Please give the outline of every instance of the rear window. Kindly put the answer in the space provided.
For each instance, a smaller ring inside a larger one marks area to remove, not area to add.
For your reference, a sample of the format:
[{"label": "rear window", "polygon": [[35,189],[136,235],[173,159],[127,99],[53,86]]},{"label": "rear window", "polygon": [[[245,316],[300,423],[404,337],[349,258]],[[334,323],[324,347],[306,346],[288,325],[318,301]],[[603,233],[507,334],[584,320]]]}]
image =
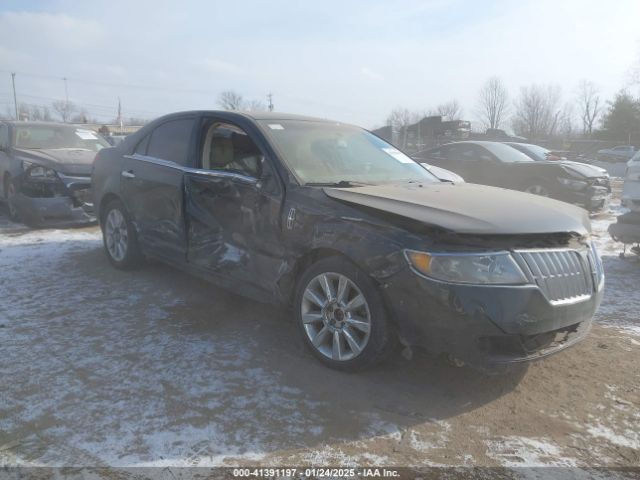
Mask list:
[{"label": "rear window", "polygon": [[488,142],[481,145],[496,156],[500,161],[508,163],[517,162],[533,162],[534,160],[525,154],[514,148],[504,144],[496,142]]}]

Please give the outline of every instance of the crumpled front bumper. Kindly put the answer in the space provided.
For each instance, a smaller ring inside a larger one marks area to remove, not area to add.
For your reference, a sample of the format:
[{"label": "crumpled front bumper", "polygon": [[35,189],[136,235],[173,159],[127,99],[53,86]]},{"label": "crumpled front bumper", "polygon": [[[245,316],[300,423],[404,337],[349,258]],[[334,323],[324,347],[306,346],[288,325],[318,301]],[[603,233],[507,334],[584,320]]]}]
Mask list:
[{"label": "crumpled front bumper", "polygon": [[514,286],[487,286],[452,284],[419,276],[408,268],[387,279],[383,287],[387,305],[395,321],[402,341],[407,344],[425,348],[433,353],[447,353],[473,366],[490,370],[501,365],[532,361],[550,355],[570,346],[584,338],[590,329],[593,316],[602,299],[603,289],[595,290],[589,299],[574,304],[552,305],[536,285]]},{"label": "crumpled front bumper", "polygon": [[12,201],[15,208],[21,221],[30,226],[39,227],[55,227],[70,226],[95,223],[96,219],[90,205],[76,206],[76,202],[71,197],[63,196],[47,198],[30,197],[20,193],[13,197]]},{"label": "crumpled front bumper", "polygon": [[609,204],[611,197],[611,189],[603,186],[591,186],[581,191],[565,191],[559,199],[582,207],[590,211],[596,211],[605,209]]},{"label": "crumpled front bumper", "polygon": [[95,223],[96,219],[94,214],[90,179],[86,177],[76,177],[59,174],[56,181],[48,187],[41,190],[47,194],[39,194],[40,190],[35,183],[30,183],[23,178],[19,179],[17,193],[12,197],[11,202],[15,209],[20,220],[29,226],[38,227],[53,227],[74,226]]}]

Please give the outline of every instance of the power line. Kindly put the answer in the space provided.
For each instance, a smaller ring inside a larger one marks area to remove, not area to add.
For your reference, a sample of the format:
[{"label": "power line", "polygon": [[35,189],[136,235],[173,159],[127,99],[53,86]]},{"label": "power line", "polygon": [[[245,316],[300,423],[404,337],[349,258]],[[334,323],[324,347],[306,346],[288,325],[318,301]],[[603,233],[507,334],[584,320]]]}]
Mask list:
[{"label": "power line", "polygon": [[[79,107],[91,107],[92,110],[97,109],[103,111],[117,113],[117,105],[108,105],[80,102],[76,102]],[[21,98],[33,99],[39,102],[49,102],[57,100],[56,98],[43,96],[25,94],[21,94]],[[141,109],[132,108],[134,109],[127,109],[129,113],[144,115],[162,115],[167,112],[152,111]],[[0,93],[0,97],[4,96],[9,97],[9,94],[5,93]],[[35,103],[25,102],[33,105],[37,105]],[[41,103],[37,106],[47,106]]]},{"label": "power line", "polygon": [[[66,85],[67,81],[78,83],[90,84],[102,86],[125,88],[129,88],[150,90],[156,90],[172,92],[193,93],[211,95],[213,91],[170,87],[166,87],[155,85],[148,85],[112,82],[107,82],[56,76],[52,75],[38,74],[26,72],[12,72],[23,76],[55,80],[64,80]],[[0,70],[0,72],[7,73],[12,73],[5,70]]]}]

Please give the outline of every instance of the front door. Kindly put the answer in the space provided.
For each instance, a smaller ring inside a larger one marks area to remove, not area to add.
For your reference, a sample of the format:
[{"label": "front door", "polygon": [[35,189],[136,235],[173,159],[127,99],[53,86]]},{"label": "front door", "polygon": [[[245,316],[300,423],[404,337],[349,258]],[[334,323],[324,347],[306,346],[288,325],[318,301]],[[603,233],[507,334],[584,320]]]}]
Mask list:
[{"label": "front door", "polygon": [[189,170],[185,174],[186,208],[188,231],[188,261],[193,266],[221,278],[228,285],[240,285],[248,283],[268,292],[274,291],[278,270],[282,265],[285,252],[281,239],[281,223],[282,187],[268,159],[251,136],[237,125],[214,118],[203,118],[199,128],[198,168]]},{"label": "front door", "polygon": [[195,116],[185,116],[171,119],[161,124],[139,143],[132,155],[126,156],[123,166],[121,182],[123,195],[128,210],[132,216],[143,248],[151,253],[170,261],[184,262],[186,258],[186,238],[184,218],[184,169],[192,164],[192,135],[195,124]]}]

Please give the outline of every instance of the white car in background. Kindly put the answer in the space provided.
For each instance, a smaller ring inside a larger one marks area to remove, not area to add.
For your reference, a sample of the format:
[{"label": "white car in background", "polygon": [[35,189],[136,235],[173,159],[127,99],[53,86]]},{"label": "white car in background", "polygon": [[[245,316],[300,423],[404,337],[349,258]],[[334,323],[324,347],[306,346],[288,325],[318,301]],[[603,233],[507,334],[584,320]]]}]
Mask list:
[{"label": "white car in background", "polygon": [[622,205],[632,210],[640,211],[640,150],[627,162],[627,166],[622,195]]}]

